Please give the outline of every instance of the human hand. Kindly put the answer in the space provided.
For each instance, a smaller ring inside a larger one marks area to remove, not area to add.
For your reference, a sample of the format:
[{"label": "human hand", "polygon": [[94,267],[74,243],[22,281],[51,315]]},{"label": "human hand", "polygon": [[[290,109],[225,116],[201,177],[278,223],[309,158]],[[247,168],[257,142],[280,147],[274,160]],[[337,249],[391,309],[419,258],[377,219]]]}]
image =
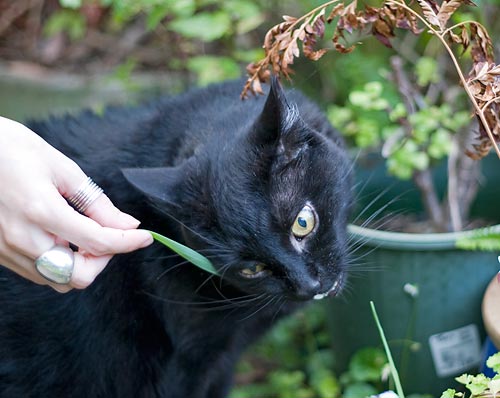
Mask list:
[{"label": "human hand", "polygon": [[[74,288],[84,288],[91,284],[97,276],[105,267],[114,254],[128,252],[145,247],[153,242],[151,234],[144,230],[138,230],[139,221],[116,208],[105,194],[101,194],[87,209],[84,216],[75,210],[64,200],[75,193],[87,177],[77,164],[47,143],[40,137],[22,124],[0,117],[0,213],[0,263],[20,275],[38,284],[50,286],[60,292],[66,292]],[[43,253],[58,245],[69,246],[69,241],[80,248],[74,254],[74,267],[70,282],[66,285],[56,284],[48,281],[35,269],[34,262]]]}]

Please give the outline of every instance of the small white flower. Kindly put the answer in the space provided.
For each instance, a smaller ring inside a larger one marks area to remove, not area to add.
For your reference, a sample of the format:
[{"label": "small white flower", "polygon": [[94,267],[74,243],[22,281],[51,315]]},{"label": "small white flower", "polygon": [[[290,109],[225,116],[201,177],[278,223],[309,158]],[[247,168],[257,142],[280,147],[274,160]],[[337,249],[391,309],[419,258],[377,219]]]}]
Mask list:
[{"label": "small white flower", "polygon": [[389,390],[381,393],[380,394],[371,396],[370,398],[399,398],[399,396],[393,391]]},{"label": "small white flower", "polygon": [[414,298],[419,296],[419,289],[417,285],[416,284],[406,283],[403,288],[404,292]]}]

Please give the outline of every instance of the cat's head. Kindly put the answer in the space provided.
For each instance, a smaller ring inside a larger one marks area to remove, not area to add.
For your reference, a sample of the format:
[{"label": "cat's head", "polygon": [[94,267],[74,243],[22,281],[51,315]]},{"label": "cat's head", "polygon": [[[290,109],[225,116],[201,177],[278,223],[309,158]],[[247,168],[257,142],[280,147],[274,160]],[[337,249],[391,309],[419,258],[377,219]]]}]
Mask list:
[{"label": "cat's head", "polygon": [[318,299],[338,293],[344,283],[346,267],[346,228],[350,197],[349,162],[343,149],[335,140],[319,133],[317,129],[333,131],[320,112],[306,101],[307,114],[302,113],[298,106],[287,99],[278,82],[274,79],[266,100],[262,101],[257,114],[229,133],[213,138],[196,150],[194,155],[178,166],[152,169],[128,169],[124,171],[127,180],[153,200],[183,224],[182,229],[187,244],[209,256],[222,275],[223,279],[248,294],[267,294],[297,300]]}]

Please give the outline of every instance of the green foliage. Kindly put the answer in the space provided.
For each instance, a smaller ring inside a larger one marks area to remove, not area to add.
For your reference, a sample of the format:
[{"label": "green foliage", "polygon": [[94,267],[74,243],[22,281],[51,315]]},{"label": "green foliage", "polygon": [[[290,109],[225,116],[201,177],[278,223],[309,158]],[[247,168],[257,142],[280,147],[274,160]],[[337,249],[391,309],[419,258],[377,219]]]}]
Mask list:
[{"label": "green foliage", "polygon": [[347,371],[339,378],[334,371],[335,355],[330,346],[330,338],[326,324],[326,309],[320,304],[316,304],[278,323],[259,344],[248,353],[238,367],[238,374],[243,375],[257,373],[260,368],[270,369],[262,380],[237,386],[231,394],[231,398],[295,398],[299,397],[310,398],[335,398],[340,397],[361,398],[384,391],[384,384],[380,381],[386,360],[384,352],[380,349],[367,347],[355,354]]},{"label": "green foliage", "polygon": [[488,389],[488,383],[490,379],[483,374],[479,374],[474,376],[466,374],[464,374],[459,377],[455,378],[457,382],[464,385],[470,391],[472,395],[479,395]]},{"label": "green foliage", "polygon": [[359,382],[347,385],[342,396],[344,398],[364,398],[369,397],[378,393],[377,389],[370,384],[362,382]]},{"label": "green foliage", "polygon": [[[145,21],[145,28],[150,31],[157,31],[159,35],[175,34],[175,43],[180,47],[187,62],[180,62],[176,58],[168,62],[170,68],[187,70],[197,76],[198,85],[203,85],[240,76],[246,63],[262,55],[259,43],[249,42],[249,45],[235,45],[235,41],[255,29],[264,22],[264,3],[247,0],[220,1],[216,0],[98,0],[98,4],[109,9],[109,16],[106,26],[117,33],[125,29],[134,20],[142,17]],[[46,27],[46,34],[51,35],[61,32],[67,33],[72,40],[82,39],[87,29],[85,15],[82,9],[85,3],[80,0],[59,0],[62,9],[51,16]],[[209,50],[202,44],[215,42],[219,44]],[[166,54],[165,59],[169,60]]]},{"label": "green foliage", "polygon": [[[387,161],[387,171],[399,179],[406,180],[411,179],[415,172],[425,170],[449,154],[451,136],[471,122],[468,111],[455,109],[447,103],[430,104],[425,100],[420,102],[419,106],[410,113],[408,107],[400,96],[394,94],[396,87],[391,81],[370,81],[361,88],[351,92],[344,106],[333,105],[328,108],[328,117],[355,146],[365,150],[374,151],[380,150]],[[440,78],[435,60],[423,56],[415,66],[418,85],[429,85]]]},{"label": "green foliage", "polygon": [[62,9],[51,16],[46,23],[44,27],[44,33],[49,36],[53,36],[60,33],[67,33],[71,40],[76,40],[80,39],[85,35],[86,29],[86,24],[84,16],[77,11],[70,9]]},{"label": "green foliage", "polygon": [[456,247],[461,249],[468,250],[495,251],[500,250],[500,230],[495,227],[486,228],[475,230],[471,233],[459,239],[456,243]]},{"label": "green foliage", "polygon": [[231,18],[227,13],[221,12],[201,12],[188,18],[176,19],[169,24],[169,28],[187,38],[195,38],[207,42],[222,38],[226,34],[228,33],[231,27]]},{"label": "green foliage", "polygon": [[60,2],[61,6],[66,8],[77,9],[81,7],[82,5],[82,1],[80,0],[60,0]]},{"label": "green foliage", "polygon": [[492,378],[488,377],[481,373],[476,375],[464,374],[454,379],[459,383],[462,384],[470,393],[469,397],[464,393],[458,392],[454,389],[448,389],[442,393],[441,398],[463,398],[488,397],[495,397],[500,390],[500,353],[495,353],[487,359],[486,364],[489,367],[496,373]]},{"label": "green foliage", "polygon": [[496,373],[500,373],[500,353],[496,353],[489,357],[486,362],[486,365],[490,368]]},{"label": "green foliage", "polygon": [[199,56],[188,59],[187,68],[198,76],[198,84],[202,86],[219,81],[221,81],[232,78],[236,78],[240,76],[240,67],[236,61],[228,57],[206,56]]},{"label": "green foliage", "polygon": [[421,57],[417,62],[415,66],[415,73],[417,77],[417,81],[418,85],[422,86],[426,86],[430,84],[439,82],[440,78],[438,68],[438,64],[436,60],[432,58],[428,57]]},{"label": "green foliage", "polygon": [[349,374],[354,381],[361,382],[375,382],[379,381],[383,370],[387,363],[387,357],[384,352],[384,351],[378,348],[366,347],[356,352],[351,359],[349,366]]}]

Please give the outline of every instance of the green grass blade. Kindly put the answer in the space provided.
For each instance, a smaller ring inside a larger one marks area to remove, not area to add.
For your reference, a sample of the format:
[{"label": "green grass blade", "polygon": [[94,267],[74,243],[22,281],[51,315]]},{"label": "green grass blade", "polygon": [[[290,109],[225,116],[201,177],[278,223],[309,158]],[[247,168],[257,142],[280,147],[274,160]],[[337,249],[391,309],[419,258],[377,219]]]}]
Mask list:
[{"label": "green grass blade", "polygon": [[377,314],[373,301],[370,301],[371,310],[381,338],[389,363],[391,374],[393,378],[395,385],[397,395],[401,398],[405,398],[405,397],[400,380],[399,375],[393,360],[391,352],[386,339],[385,334]]},{"label": "green grass blade", "polygon": [[215,268],[211,262],[204,256],[190,248],[182,244],[153,231],[149,231],[155,240],[161,243],[169,248],[196,266],[206,271],[215,275],[219,275],[218,271]]}]

